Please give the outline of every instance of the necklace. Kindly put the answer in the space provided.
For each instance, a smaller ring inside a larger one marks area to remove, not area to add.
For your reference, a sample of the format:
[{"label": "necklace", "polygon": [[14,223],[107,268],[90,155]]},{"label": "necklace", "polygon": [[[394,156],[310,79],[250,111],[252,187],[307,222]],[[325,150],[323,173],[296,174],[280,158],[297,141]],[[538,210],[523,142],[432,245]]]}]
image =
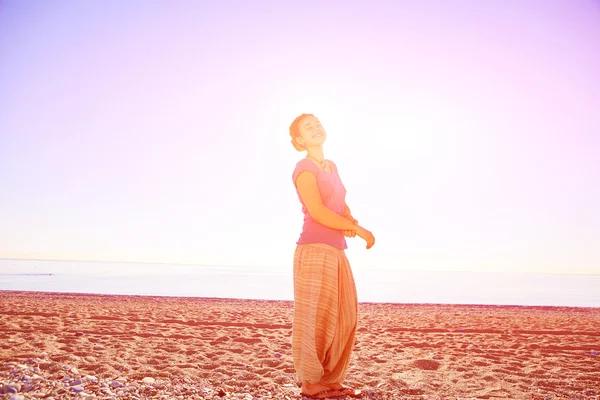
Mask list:
[{"label": "necklace", "polygon": [[326,160],[320,161],[310,156],[307,156],[307,158],[309,158],[315,161],[325,170],[326,170],[327,162]]}]

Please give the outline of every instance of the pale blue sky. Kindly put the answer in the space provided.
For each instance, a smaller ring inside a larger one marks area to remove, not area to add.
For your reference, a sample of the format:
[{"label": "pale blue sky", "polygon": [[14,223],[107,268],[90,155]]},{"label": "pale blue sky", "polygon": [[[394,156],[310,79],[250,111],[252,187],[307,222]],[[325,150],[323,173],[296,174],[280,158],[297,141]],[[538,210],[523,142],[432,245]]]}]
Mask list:
[{"label": "pale blue sky", "polygon": [[600,3],[590,0],[428,1],[294,2],[26,1],[0,2],[0,257],[254,265],[290,267],[303,216],[290,177],[299,155],[289,143],[288,125],[301,112],[315,112],[329,132],[325,155],[336,162],[348,191],[348,203],[361,223],[376,234],[377,245],[367,252],[359,239],[350,240],[348,254],[354,268],[600,273]]}]

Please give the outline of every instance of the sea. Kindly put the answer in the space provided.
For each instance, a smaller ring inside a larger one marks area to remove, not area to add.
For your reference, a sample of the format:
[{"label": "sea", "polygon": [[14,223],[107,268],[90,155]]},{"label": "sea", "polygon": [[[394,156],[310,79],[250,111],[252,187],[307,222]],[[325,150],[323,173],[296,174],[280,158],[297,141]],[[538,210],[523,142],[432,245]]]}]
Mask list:
[{"label": "sea", "polygon": [[[0,259],[0,290],[162,296],[280,300],[293,300],[293,272],[291,266],[281,267],[197,265],[43,260]],[[371,269],[367,271],[358,269],[353,272],[360,302],[419,304],[456,304],[600,307],[600,274],[554,274],[499,272],[432,271],[381,270]]]}]

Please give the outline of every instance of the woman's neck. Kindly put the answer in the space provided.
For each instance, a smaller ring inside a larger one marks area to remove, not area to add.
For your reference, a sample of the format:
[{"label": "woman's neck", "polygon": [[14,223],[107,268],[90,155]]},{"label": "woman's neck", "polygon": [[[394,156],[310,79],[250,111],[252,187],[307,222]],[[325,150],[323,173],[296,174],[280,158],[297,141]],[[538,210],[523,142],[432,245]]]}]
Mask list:
[{"label": "woman's neck", "polygon": [[318,146],[320,147],[312,147],[307,149],[307,156],[311,158],[320,162],[324,162],[324,155],[322,146]]}]

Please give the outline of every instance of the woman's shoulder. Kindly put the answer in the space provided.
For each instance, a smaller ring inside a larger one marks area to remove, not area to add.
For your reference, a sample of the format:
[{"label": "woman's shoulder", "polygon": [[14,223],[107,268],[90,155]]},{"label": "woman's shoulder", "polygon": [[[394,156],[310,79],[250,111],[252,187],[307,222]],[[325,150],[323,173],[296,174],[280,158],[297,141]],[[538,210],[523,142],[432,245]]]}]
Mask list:
[{"label": "woman's shoulder", "polygon": [[314,164],[310,159],[306,158],[302,158],[296,162],[296,167],[304,165],[309,165]]},{"label": "woman's shoulder", "polygon": [[320,171],[316,164],[309,159],[305,158],[303,158],[296,163],[292,176],[293,176],[293,180],[295,181],[297,177],[301,172],[306,171],[312,172],[315,176],[319,175]]},{"label": "woman's shoulder", "polygon": [[[322,169],[317,166],[315,162],[307,158],[302,158],[296,163],[295,168],[295,172],[300,172],[306,170],[319,174]],[[332,160],[326,159],[327,163],[331,166],[331,169],[337,173],[338,169],[337,168],[337,164]]]}]

